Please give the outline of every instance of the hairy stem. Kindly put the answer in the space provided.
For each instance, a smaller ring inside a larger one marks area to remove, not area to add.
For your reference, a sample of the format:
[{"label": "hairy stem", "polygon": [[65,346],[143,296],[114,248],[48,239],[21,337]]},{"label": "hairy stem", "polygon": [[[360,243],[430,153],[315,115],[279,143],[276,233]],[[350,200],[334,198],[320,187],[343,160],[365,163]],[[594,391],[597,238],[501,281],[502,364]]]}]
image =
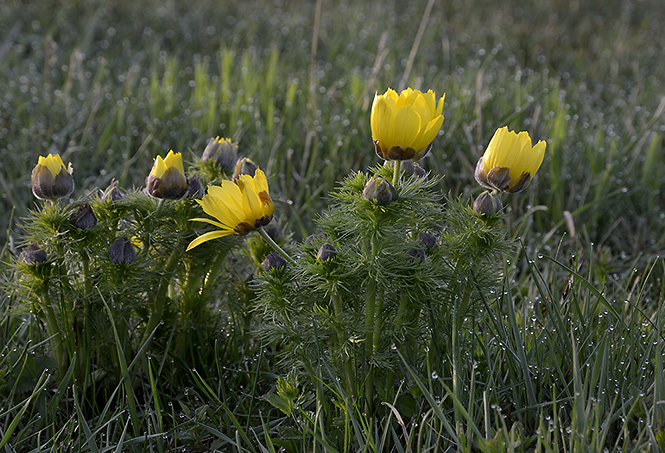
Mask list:
[{"label": "hairy stem", "polygon": [[278,253],[284,258],[286,259],[289,264],[295,266],[296,262],[272,239],[264,229],[263,227],[258,227],[257,230],[258,232],[273,250]]}]

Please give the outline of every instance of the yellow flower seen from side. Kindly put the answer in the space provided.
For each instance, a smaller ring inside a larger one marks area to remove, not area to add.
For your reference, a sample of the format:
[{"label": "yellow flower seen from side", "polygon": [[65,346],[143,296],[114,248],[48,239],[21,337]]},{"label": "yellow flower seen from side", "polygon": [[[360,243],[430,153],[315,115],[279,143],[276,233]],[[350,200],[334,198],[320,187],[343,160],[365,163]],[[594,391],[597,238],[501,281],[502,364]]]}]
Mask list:
[{"label": "yellow flower seen from side", "polygon": [[532,142],[528,132],[524,131],[518,133],[508,130],[507,125],[496,131],[483,156],[479,159],[475,171],[475,178],[479,184],[485,188],[512,193],[516,193],[525,189],[542,164],[546,147],[546,142],[542,140],[532,146]]},{"label": "yellow flower seen from side", "polygon": [[156,198],[167,199],[178,199],[182,197],[187,190],[188,184],[184,172],[181,153],[174,153],[171,149],[166,157],[157,156],[155,160],[151,171],[146,181],[147,191],[150,195]]},{"label": "yellow flower seen from side", "polygon": [[271,221],[274,211],[274,205],[270,197],[266,176],[262,170],[257,169],[254,176],[244,174],[239,176],[236,183],[225,179],[221,185],[213,185],[208,187],[207,194],[200,200],[195,201],[201,205],[205,213],[217,219],[195,218],[190,220],[208,223],[217,226],[219,230],[208,232],[198,237],[189,244],[187,251],[207,241],[233,234],[244,235],[259,227],[267,225]]},{"label": "yellow flower seen from side", "polygon": [[442,113],[445,94],[437,101],[435,93],[431,90],[425,93],[408,88],[399,93],[390,88],[382,95],[375,94],[371,112],[371,129],[377,155],[385,160],[418,160],[425,156],[431,148],[432,143],[439,131],[444,120]]},{"label": "yellow flower seen from side", "polygon": [[49,154],[47,157],[39,156],[38,163],[34,168],[31,177],[31,181],[33,193],[37,198],[44,200],[51,200],[64,197],[72,193],[74,189],[74,181],[72,175],[73,170],[70,163],[69,169],[65,166],[61,158],[58,154]]}]

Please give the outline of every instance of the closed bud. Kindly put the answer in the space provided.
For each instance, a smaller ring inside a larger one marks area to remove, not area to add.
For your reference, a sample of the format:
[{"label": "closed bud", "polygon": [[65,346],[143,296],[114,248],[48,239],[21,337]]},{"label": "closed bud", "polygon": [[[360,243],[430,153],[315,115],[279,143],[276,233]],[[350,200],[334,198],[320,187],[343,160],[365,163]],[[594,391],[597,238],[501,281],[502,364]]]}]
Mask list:
[{"label": "closed bud", "polygon": [[418,234],[418,241],[422,247],[426,250],[431,250],[436,244],[437,238],[432,234],[428,232],[423,231]]},{"label": "closed bud", "polygon": [[229,171],[233,170],[237,159],[238,147],[238,143],[232,143],[230,139],[217,137],[214,139],[210,139],[203,153],[202,158],[203,161],[213,161],[217,167],[223,171]]},{"label": "closed bud", "polygon": [[277,221],[273,221],[264,226],[264,230],[268,235],[271,239],[276,240],[281,237],[282,232],[280,227]]},{"label": "closed bud", "polygon": [[308,236],[304,241],[306,245],[311,245],[315,242],[313,241],[319,240],[321,235],[316,233]]},{"label": "closed bud", "polygon": [[147,190],[148,194],[156,198],[165,199],[179,199],[185,195],[187,191],[188,185],[184,172],[181,153],[174,153],[171,150],[163,160],[161,156],[156,157],[153,167],[146,181]]},{"label": "closed bud", "polygon": [[112,263],[116,265],[128,265],[134,262],[136,258],[136,253],[133,245],[127,237],[124,236],[117,239],[108,249],[109,258]]},{"label": "closed bud", "polygon": [[119,200],[125,197],[121,192],[118,187],[118,181],[113,178],[110,184],[102,193],[101,197],[102,201],[107,202],[114,202]]},{"label": "closed bud", "polygon": [[427,172],[416,162],[408,160],[406,161],[402,161],[401,167],[407,177],[414,176],[422,178],[427,182]]},{"label": "closed bud", "polygon": [[32,171],[31,182],[33,194],[38,198],[44,200],[52,200],[65,197],[71,194],[74,189],[74,181],[72,175],[73,170],[70,163],[68,168],[66,168],[60,156],[56,154],[50,154],[46,157],[40,156],[37,164]]},{"label": "closed bud", "polygon": [[378,205],[383,206],[387,205],[397,199],[397,193],[394,187],[386,180],[380,177],[372,177],[367,183],[363,191],[363,197],[369,201],[375,201]]},{"label": "closed bud", "polygon": [[265,258],[262,264],[263,268],[267,271],[276,270],[280,270],[285,268],[287,264],[287,260],[280,255],[274,252],[270,252]]},{"label": "closed bud", "polygon": [[419,246],[417,246],[408,250],[406,254],[408,259],[415,262],[423,262],[425,259],[425,253],[423,248]]},{"label": "closed bud", "polygon": [[97,224],[97,219],[90,205],[88,204],[84,204],[79,206],[75,212],[70,216],[70,223],[78,229],[85,230],[94,228]]},{"label": "closed bud", "polygon": [[237,183],[239,176],[245,174],[254,177],[256,171],[258,167],[251,159],[247,158],[242,158],[237,161],[234,170],[232,177],[233,181]]},{"label": "closed bud", "polygon": [[484,217],[489,217],[494,215],[500,212],[503,207],[499,195],[489,191],[485,191],[479,195],[474,202],[473,207],[474,211]]},{"label": "closed bud", "polygon": [[324,243],[320,248],[317,254],[317,259],[324,262],[334,260],[337,255],[337,250],[332,244],[328,243]]},{"label": "closed bud", "polygon": [[44,263],[47,261],[47,255],[45,251],[39,247],[37,243],[34,243],[22,250],[21,255],[21,259],[26,263],[32,265]]},{"label": "closed bud", "polygon": [[187,189],[186,197],[189,198],[201,199],[205,193],[200,176],[196,174],[194,174],[187,179],[188,188]]}]

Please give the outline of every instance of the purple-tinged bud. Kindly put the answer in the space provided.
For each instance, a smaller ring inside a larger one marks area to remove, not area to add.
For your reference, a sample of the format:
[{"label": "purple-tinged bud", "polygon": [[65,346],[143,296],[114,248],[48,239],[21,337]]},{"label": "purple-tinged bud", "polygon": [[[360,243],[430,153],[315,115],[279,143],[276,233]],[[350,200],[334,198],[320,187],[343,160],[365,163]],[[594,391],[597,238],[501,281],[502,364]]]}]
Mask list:
[{"label": "purple-tinged bud", "polygon": [[108,252],[110,261],[116,265],[128,265],[134,262],[136,258],[136,253],[133,245],[130,240],[124,236],[119,238],[109,247]]},{"label": "purple-tinged bud", "polygon": [[337,250],[332,244],[328,243],[324,243],[320,248],[317,254],[317,259],[323,262],[330,261],[334,260],[337,255]]},{"label": "purple-tinged bud", "polygon": [[238,149],[238,144],[233,142],[229,139],[217,137],[214,139],[210,139],[203,153],[202,158],[203,161],[213,161],[217,167],[223,171],[229,171],[233,170],[237,159]]},{"label": "purple-tinged bud", "polygon": [[397,199],[397,193],[394,187],[386,180],[380,177],[372,177],[367,183],[363,191],[363,197],[369,201],[375,201],[378,205],[383,206],[387,205]]},{"label": "purple-tinged bud", "polygon": [[118,181],[114,178],[111,182],[109,186],[103,191],[101,197],[102,201],[107,202],[114,202],[126,197],[121,193],[118,187]]},{"label": "purple-tinged bud", "polygon": [[503,206],[500,198],[498,194],[489,191],[485,191],[479,195],[474,202],[473,207],[474,211],[480,215],[484,217],[489,217],[494,215],[498,213],[502,210]]},{"label": "purple-tinged bud", "polygon": [[274,252],[270,252],[265,258],[262,264],[263,268],[267,271],[276,270],[280,270],[285,268],[287,264],[287,260],[280,255]]},{"label": "purple-tinged bud", "polygon": [[37,164],[32,171],[31,180],[33,194],[38,198],[44,200],[52,200],[65,197],[71,194],[74,189],[74,181],[72,175],[73,170],[71,164],[66,168],[61,158],[58,154],[50,154],[46,157],[40,156]]},{"label": "purple-tinged bud", "polygon": [[277,221],[273,221],[264,226],[264,230],[268,235],[271,239],[276,240],[281,237],[282,231]]},{"label": "purple-tinged bud", "polygon": [[175,153],[171,150],[163,160],[161,156],[156,157],[153,167],[146,181],[146,186],[147,193],[153,197],[163,199],[181,199],[187,192],[188,184],[184,172],[181,153]]},{"label": "purple-tinged bud", "polygon": [[410,249],[406,252],[407,258],[408,259],[414,262],[420,262],[420,263],[425,261],[425,252],[423,248],[419,246],[417,246]]},{"label": "purple-tinged bud", "polygon": [[255,173],[258,167],[253,161],[248,158],[242,158],[237,161],[234,170],[232,177],[233,181],[237,183],[239,176],[243,174],[249,175],[253,177],[255,176]]},{"label": "purple-tinged bud", "polygon": [[437,239],[434,235],[430,233],[425,231],[421,231],[418,236],[418,241],[423,248],[428,251],[432,249],[436,245]]},{"label": "purple-tinged bud", "polygon": [[191,198],[200,199],[205,195],[205,193],[200,176],[196,174],[194,174],[187,179],[187,183],[188,185],[186,195],[187,198]]},{"label": "purple-tinged bud", "polygon": [[90,205],[88,204],[84,204],[79,206],[75,212],[70,216],[70,223],[77,228],[82,230],[86,230],[94,228],[97,224],[97,219]]},{"label": "purple-tinged bud", "polygon": [[45,251],[39,247],[37,243],[34,243],[29,246],[23,249],[20,256],[22,260],[26,263],[32,265],[45,263],[47,260],[47,255]]}]

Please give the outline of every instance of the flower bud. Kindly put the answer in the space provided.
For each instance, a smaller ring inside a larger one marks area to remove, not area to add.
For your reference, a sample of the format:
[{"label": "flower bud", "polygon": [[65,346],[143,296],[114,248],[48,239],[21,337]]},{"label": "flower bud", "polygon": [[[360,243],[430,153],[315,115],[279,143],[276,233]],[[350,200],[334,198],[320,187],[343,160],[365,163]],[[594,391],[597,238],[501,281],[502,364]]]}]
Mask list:
[{"label": "flower bud", "polygon": [[111,182],[109,186],[103,191],[101,197],[102,201],[107,202],[114,202],[119,200],[125,197],[120,191],[118,187],[118,181],[114,178]]},{"label": "flower bud", "polygon": [[47,260],[47,255],[45,251],[39,247],[37,243],[34,243],[29,246],[23,249],[20,256],[22,260],[26,263],[31,265],[45,263]]},{"label": "flower bud", "polygon": [[414,262],[423,262],[425,259],[425,253],[423,248],[419,246],[417,246],[410,249],[406,252],[407,258],[408,259]]},{"label": "flower bud", "polygon": [[282,232],[280,227],[277,221],[273,221],[264,226],[264,230],[268,235],[271,239],[276,240],[281,237]]},{"label": "flower bud", "polygon": [[421,231],[418,236],[418,241],[423,248],[428,251],[432,249],[436,245],[437,239],[434,235],[430,233],[425,231]]},{"label": "flower bud", "polygon": [[378,205],[383,206],[387,205],[397,199],[397,193],[394,187],[386,180],[380,177],[372,177],[367,183],[363,191],[363,197],[369,201],[376,201]]},{"label": "flower bud", "polygon": [[70,195],[74,189],[74,181],[72,175],[73,170],[70,163],[69,168],[65,168],[64,164],[60,156],[56,154],[50,154],[46,157],[40,156],[37,164],[32,171],[31,180],[33,194],[38,198],[44,200],[52,200]]},{"label": "flower bud", "polygon": [[245,174],[254,177],[256,171],[258,167],[253,161],[248,158],[242,158],[237,161],[234,170],[232,177],[232,180],[237,183],[240,175]]},{"label": "flower bud", "polygon": [[204,196],[205,192],[202,185],[202,181],[199,175],[195,174],[187,179],[188,188],[187,189],[186,197],[189,198],[201,199]]},{"label": "flower bud", "polygon": [[263,268],[267,271],[276,270],[280,270],[285,268],[287,264],[287,260],[280,255],[274,252],[270,252],[265,258],[262,264]]},{"label": "flower bud", "polygon": [[510,193],[516,193],[525,189],[542,164],[546,147],[546,142],[541,140],[534,146],[527,131],[518,132],[509,131],[507,126],[497,129],[482,157],[478,161],[474,174],[476,181],[482,186],[488,189],[497,190]]},{"label": "flower bud", "polygon": [[316,233],[308,236],[304,241],[305,244],[307,245],[311,245],[315,242],[314,241],[321,239],[321,235]]},{"label": "flower bud", "polygon": [[416,162],[411,161],[407,160],[402,162],[401,167],[405,175],[409,177],[415,175],[416,177],[423,178],[426,182],[428,178],[427,176],[427,172]]},{"label": "flower bud", "polygon": [[136,254],[132,242],[126,237],[124,236],[117,239],[108,249],[109,258],[112,263],[116,265],[128,265],[134,262],[136,258]]},{"label": "flower bud", "polygon": [[187,191],[188,184],[184,172],[182,161],[181,153],[175,153],[171,150],[163,160],[161,156],[156,157],[153,167],[146,181],[147,190],[148,194],[156,198],[165,199],[180,199]]},{"label": "flower bud", "polygon": [[479,195],[474,202],[473,207],[474,211],[484,217],[489,217],[494,215],[501,211],[503,207],[500,197],[496,193],[485,191]]},{"label": "flower bud", "polygon": [[317,259],[324,262],[334,260],[337,255],[337,250],[332,244],[328,243],[324,243],[320,248],[317,254]]},{"label": "flower bud", "polygon": [[214,139],[210,139],[203,153],[202,158],[203,161],[213,161],[217,167],[223,171],[228,171],[233,170],[237,159],[238,147],[238,143],[233,143],[230,139],[217,137]]},{"label": "flower bud", "polygon": [[77,228],[82,230],[86,230],[94,228],[97,224],[97,219],[90,205],[88,204],[84,204],[79,206],[75,212],[70,216],[70,223]]}]

